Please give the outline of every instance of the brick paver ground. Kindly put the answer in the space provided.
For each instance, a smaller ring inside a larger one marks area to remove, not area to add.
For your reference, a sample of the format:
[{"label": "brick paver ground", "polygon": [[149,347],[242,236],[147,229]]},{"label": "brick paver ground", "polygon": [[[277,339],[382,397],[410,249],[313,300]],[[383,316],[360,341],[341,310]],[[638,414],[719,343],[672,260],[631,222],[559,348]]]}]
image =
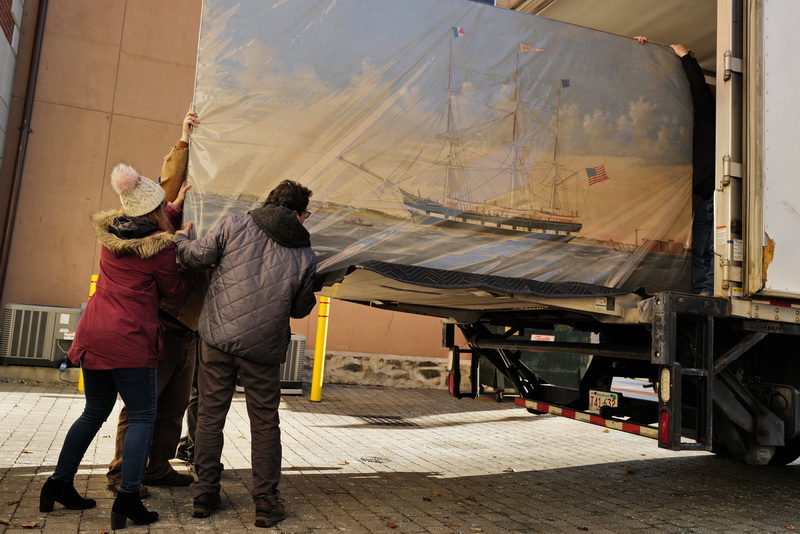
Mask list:
[{"label": "brick paver ground", "polygon": [[[745,466],[707,453],[682,453],[659,450],[655,441],[548,415],[533,416],[509,401],[499,404],[490,398],[456,400],[442,391],[325,385],[322,402],[311,402],[304,396],[285,396],[281,407],[284,451],[282,491],[289,516],[272,531],[291,533],[558,533],[624,533],[791,532],[800,526],[800,461],[782,468]],[[81,493],[98,500],[98,508],[82,512],[65,510],[58,505],[52,514],[38,512],[39,490],[55,464],[66,431],[83,408],[83,398],[73,385],[44,385],[0,381],[0,533],[99,533],[109,530],[113,495],[106,490],[105,471],[113,452],[115,411],[89,450],[75,483]],[[243,395],[236,395],[228,420],[224,453],[223,508],[208,519],[192,519],[189,488],[154,487],[146,505],[160,514],[160,521],[149,526],[129,526],[126,532],[175,533],[234,533],[271,530],[253,527],[248,426]]]}]

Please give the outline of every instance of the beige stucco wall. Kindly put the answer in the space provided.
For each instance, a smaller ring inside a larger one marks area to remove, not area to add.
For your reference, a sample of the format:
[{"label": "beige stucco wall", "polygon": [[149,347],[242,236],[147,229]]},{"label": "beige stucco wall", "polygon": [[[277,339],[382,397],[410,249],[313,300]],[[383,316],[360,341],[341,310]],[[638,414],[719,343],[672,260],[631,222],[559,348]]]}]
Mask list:
[{"label": "beige stucco wall", "polygon": [[[158,175],[164,155],[180,134],[180,123],[192,99],[201,2],[197,0],[71,0],[65,3],[50,0],[28,143],[2,301],[58,306],[77,307],[87,300],[90,276],[96,272],[99,252],[87,218],[93,212],[118,206],[118,200],[108,184],[107,174],[116,162],[125,160],[151,179]],[[371,309],[363,306],[336,301],[332,302],[327,351],[442,358],[440,322],[436,319]],[[38,1],[27,0],[5,152],[0,175],[0,209],[5,215],[16,150]],[[309,350],[314,350],[317,310],[308,319],[292,322],[293,331],[307,336]]]},{"label": "beige stucco wall", "polygon": [[[442,348],[442,327],[439,319],[370,308],[365,306],[344,301],[332,300],[329,307],[328,333],[326,347],[326,352],[344,351],[351,352],[413,356],[423,358],[447,358],[447,350]],[[308,317],[302,320],[291,320],[292,331],[306,336],[309,351],[315,349],[316,339],[316,331],[319,311],[317,306]]]}]

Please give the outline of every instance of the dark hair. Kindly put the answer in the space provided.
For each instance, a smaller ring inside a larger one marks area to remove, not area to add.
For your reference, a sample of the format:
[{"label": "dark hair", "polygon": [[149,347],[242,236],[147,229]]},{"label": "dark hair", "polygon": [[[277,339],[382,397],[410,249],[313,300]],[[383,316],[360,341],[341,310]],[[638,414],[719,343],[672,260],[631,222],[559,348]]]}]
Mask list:
[{"label": "dark hair", "polygon": [[301,213],[307,209],[310,197],[312,196],[312,191],[299,183],[291,180],[284,180],[277,185],[269,194],[266,200],[264,201],[263,206],[272,205],[282,206],[296,212]]}]

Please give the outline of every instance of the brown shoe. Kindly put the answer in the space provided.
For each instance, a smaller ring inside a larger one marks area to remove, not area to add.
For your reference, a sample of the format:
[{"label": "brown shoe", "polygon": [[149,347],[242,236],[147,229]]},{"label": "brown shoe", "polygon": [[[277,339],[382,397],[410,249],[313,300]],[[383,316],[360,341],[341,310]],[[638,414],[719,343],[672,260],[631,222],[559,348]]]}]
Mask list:
[{"label": "brown shoe", "polygon": [[271,504],[268,500],[256,500],[255,526],[265,528],[271,527],[286,518],[286,514],[282,499],[278,499],[275,504]]},{"label": "brown shoe", "polygon": [[190,474],[181,474],[174,470],[159,478],[154,478],[147,476],[145,476],[142,483],[155,486],[190,486],[194,481],[194,477]]},{"label": "brown shoe", "polygon": [[[139,489],[139,495],[140,499],[148,498],[152,495],[147,486],[141,485]],[[119,490],[119,484],[113,484],[109,483],[107,486],[107,489],[115,493]]]},{"label": "brown shoe", "polygon": [[221,501],[219,494],[207,494],[194,499],[193,504],[192,517],[197,518],[206,518],[210,516],[212,511],[217,509],[220,507]]}]

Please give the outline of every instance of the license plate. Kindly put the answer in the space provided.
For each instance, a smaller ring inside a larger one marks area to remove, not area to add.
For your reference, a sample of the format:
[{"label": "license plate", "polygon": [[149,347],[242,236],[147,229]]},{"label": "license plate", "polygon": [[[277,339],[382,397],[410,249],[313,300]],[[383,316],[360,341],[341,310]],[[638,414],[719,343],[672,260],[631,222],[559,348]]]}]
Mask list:
[{"label": "license plate", "polygon": [[591,390],[589,392],[589,406],[587,411],[593,413],[599,413],[601,408],[604,406],[617,407],[619,404],[619,394],[610,392]]}]

